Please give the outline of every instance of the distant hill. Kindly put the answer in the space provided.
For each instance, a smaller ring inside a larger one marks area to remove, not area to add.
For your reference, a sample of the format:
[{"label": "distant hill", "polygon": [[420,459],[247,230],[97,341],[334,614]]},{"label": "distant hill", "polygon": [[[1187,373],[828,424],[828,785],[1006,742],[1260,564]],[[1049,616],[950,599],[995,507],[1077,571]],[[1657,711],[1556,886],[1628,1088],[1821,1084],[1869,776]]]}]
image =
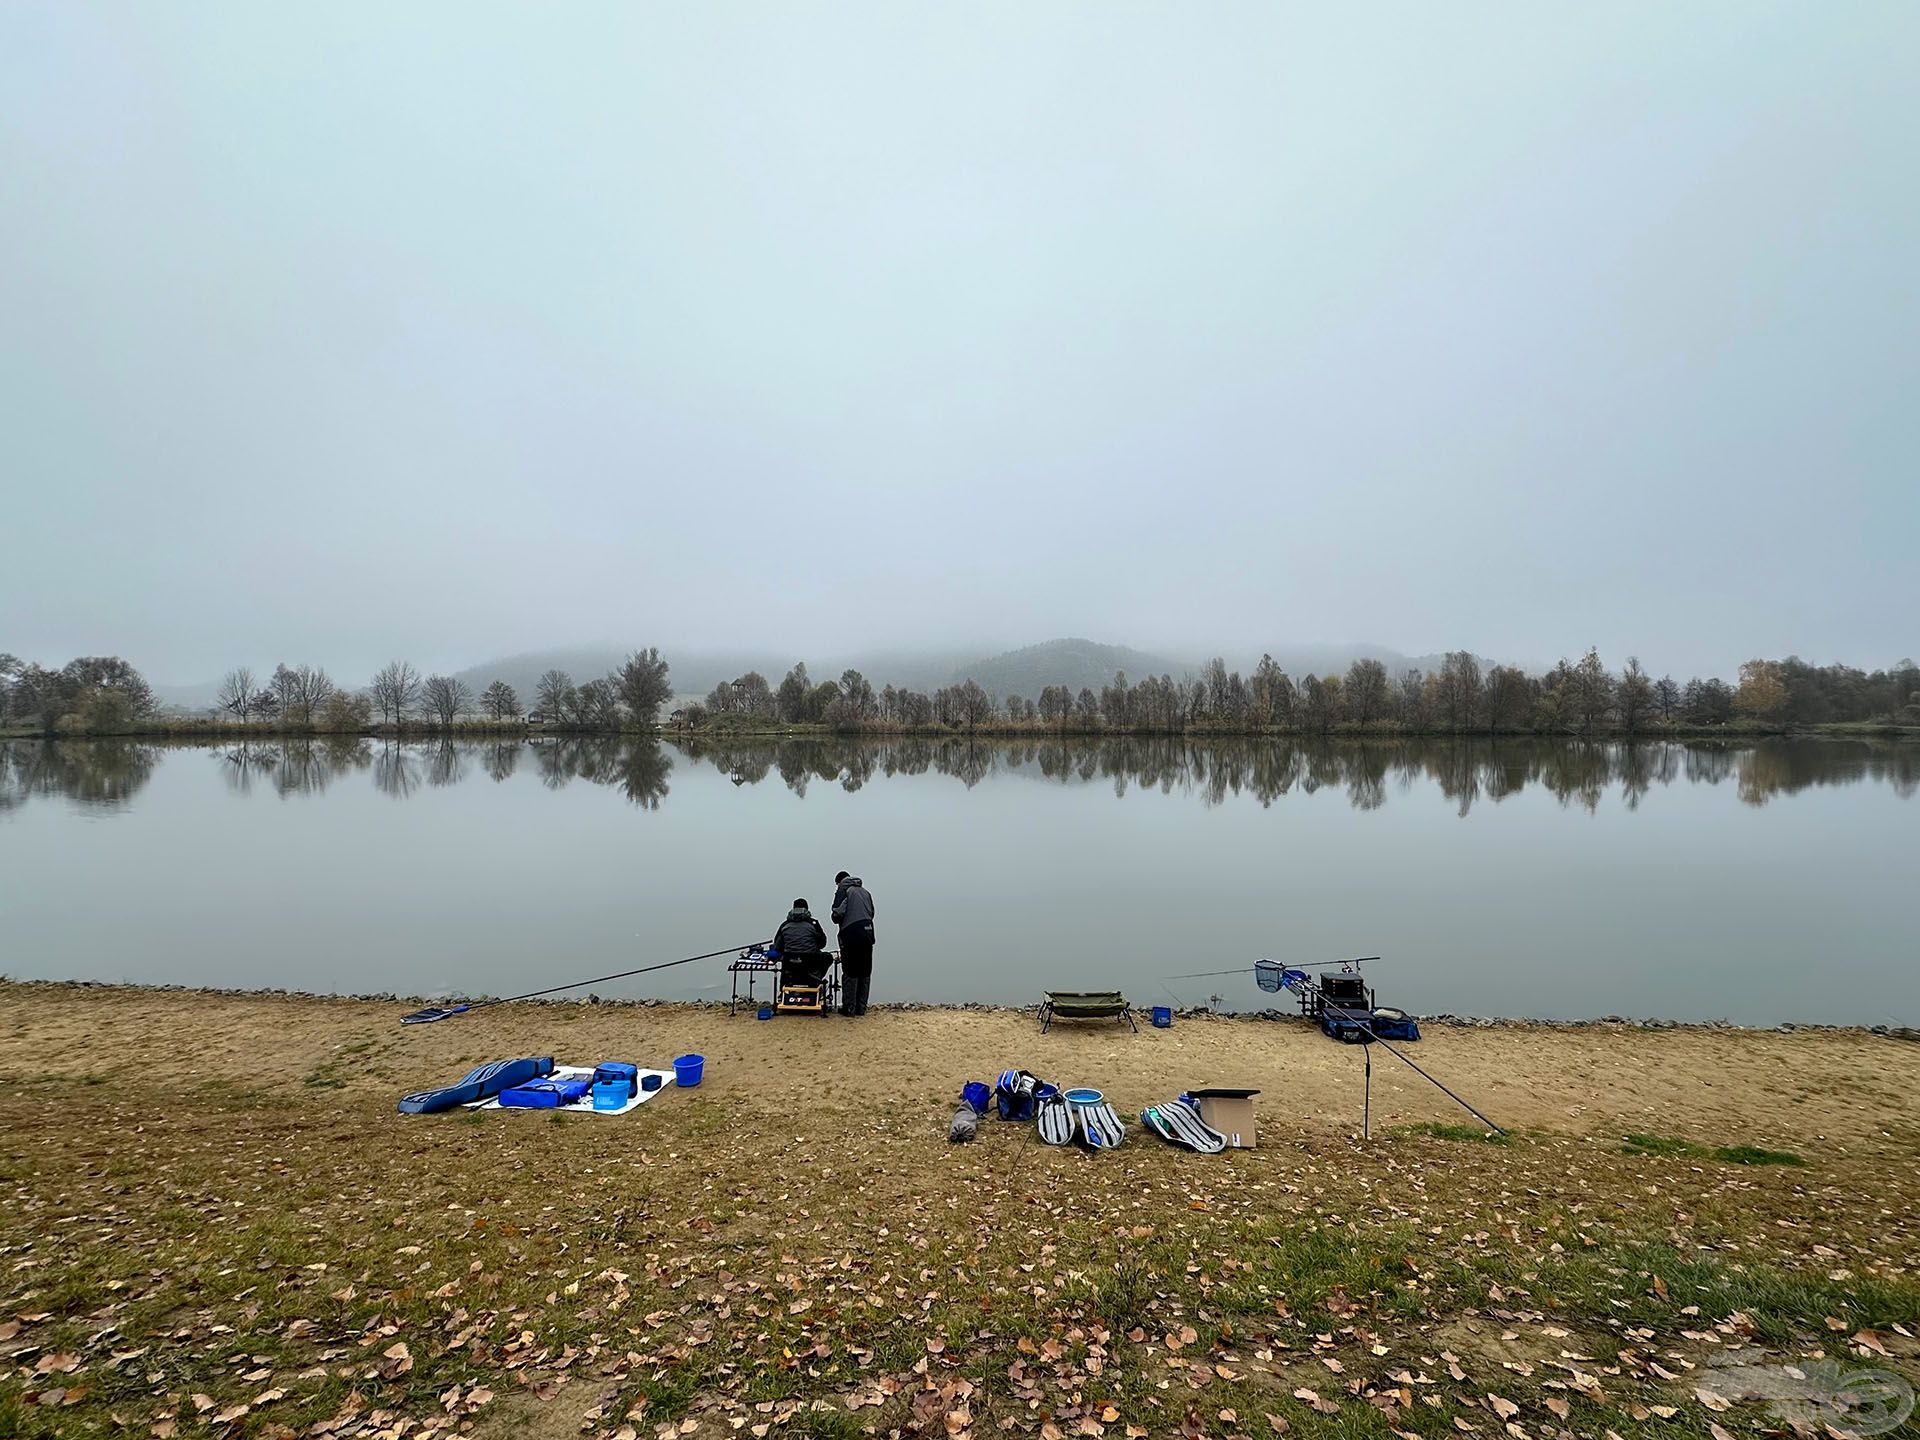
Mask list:
[{"label": "distant hill", "polygon": [[1000,700],[1015,694],[1034,700],[1047,685],[1064,685],[1077,693],[1082,688],[1098,689],[1111,681],[1117,671],[1124,671],[1131,682],[1149,675],[1170,674],[1177,678],[1193,668],[1191,664],[1117,645],[1102,644],[1087,639],[1072,638],[1047,641],[958,667],[950,678],[954,682],[972,679]]},{"label": "distant hill", "polygon": [[[1081,638],[1064,637],[974,660],[954,651],[900,652],[806,656],[809,672],[815,680],[836,679],[848,668],[859,669],[877,689],[888,685],[927,692],[971,678],[1002,700],[1015,693],[1034,700],[1048,684],[1098,690],[1121,670],[1133,681],[1166,673],[1177,680],[1198,673],[1208,657],[1158,654]],[[496,679],[506,680],[529,705],[540,676],[549,669],[565,670],[576,682],[604,675],[623,662],[630,649],[605,646],[574,646],[512,654],[456,672],[478,694]],[[756,669],[775,685],[799,657],[761,650],[697,652],[665,650],[676,698],[702,697],[721,682]],[[1408,655],[1375,644],[1274,645],[1269,653],[1290,676],[1343,674],[1356,658],[1379,658],[1394,679],[1409,667],[1432,672],[1441,666],[1443,655]],[[155,698],[164,709],[200,714],[215,705],[216,680],[194,684],[154,684]],[[1220,651],[1230,667],[1251,674],[1261,652]],[[1495,662],[1480,656],[1483,671]]]},{"label": "distant hill", "polygon": [[[1014,693],[1033,700],[1049,684],[1098,690],[1122,670],[1132,682],[1150,675],[1168,674],[1177,680],[1198,673],[1207,656],[1178,657],[1079,638],[1064,637],[974,660],[952,654],[887,652],[805,656],[813,680],[837,679],[846,668],[858,669],[877,689],[889,685],[926,692],[971,678],[1000,700]],[[466,668],[457,673],[477,694],[495,679],[505,679],[529,705],[540,675],[552,667],[565,671],[577,682],[606,674],[625,660],[627,649],[592,645],[528,652]],[[721,682],[756,669],[775,685],[800,657],[765,651],[699,652],[664,649],[676,697],[701,697]],[[1274,646],[1270,653],[1289,676],[1343,674],[1356,658],[1378,658],[1396,679],[1407,668],[1438,669],[1442,655],[1411,656],[1373,644]],[[1260,655],[1223,651],[1229,666],[1250,674]]]},{"label": "distant hill", "polygon": [[[697,652],[662,647],[676,697],[702,697],[720,683],[757,670],[774,685],[803,657],[813,680],[837,679],[847,668],[859,669],[877,689],[887,684],[928,691],[950,682],[954,668],[966,657],[952,653],[795,656],[767,651]],[[562,669],[576,682],[604,675],[624,661],[630,649],[601,646],[543,650],[510,656],[464,669],[456,675],[478,693],[497,678],[513,685],[523,702],[529,704],[539,677],[549,669]]]}]

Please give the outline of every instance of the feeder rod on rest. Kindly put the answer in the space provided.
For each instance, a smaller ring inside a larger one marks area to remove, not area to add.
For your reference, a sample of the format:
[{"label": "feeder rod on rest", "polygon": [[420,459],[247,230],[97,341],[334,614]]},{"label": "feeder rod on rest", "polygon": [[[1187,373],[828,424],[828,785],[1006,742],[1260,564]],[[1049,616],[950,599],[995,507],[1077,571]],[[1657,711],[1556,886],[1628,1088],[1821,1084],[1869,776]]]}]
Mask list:
[{"label": "feeder rod on rest", "polygon": [[1379,1035],[1357,1013],[1323,1000],[1323,1009],[1354,1024],[1375,1043],[1381,1045],[1458,1104],[1497,1133],[1506,1134],[1505,1130]]},{"label": "feeder rod on rest", "polygon": [[1371,1073],[1371,1045],[1363,1045],[1365,1065],[1365,1074],[1363,1094],[1363,1140],[1370,1140],[1370,1095]]},{"label": "feeder rod on rest", "polygon": [[713,958],[748,948],[743,944],[697,955],[605,975],[552,986],[518,995],[463,1003],[450,1006],[427,1006],[400,1017],[403,1024],[431,1023],[477,1010],[633,976]]},{"label": "feeder rod on rest", "polygon": [[[1262,959],[1251,966],[1242,966],[1231,969],[1211,972],[1196,972],[1163,978],[1167,979],[1182,978],[1210,978],[1218,976],[1243,974],[1264,966],[1277,968],[1280,962]],[[1369,956],[1323,962],[1311,962],[1290,968],[1301,969],[1324,968],[1378,961],[1381,956]]]}]

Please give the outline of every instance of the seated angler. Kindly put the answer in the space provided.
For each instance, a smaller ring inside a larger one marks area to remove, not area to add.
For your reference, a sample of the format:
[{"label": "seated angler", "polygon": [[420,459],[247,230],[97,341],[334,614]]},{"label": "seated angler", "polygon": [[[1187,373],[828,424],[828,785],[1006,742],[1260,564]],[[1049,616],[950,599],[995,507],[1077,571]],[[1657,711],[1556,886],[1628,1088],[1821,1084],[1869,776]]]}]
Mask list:
[{"label": "seated angler", "polygon": [[781,984],[816,986],[824,981],[831,964],[824,930],[811,913],[806,899],[797,899],[773,937],[771,947],[779,952],[782,962]]}]

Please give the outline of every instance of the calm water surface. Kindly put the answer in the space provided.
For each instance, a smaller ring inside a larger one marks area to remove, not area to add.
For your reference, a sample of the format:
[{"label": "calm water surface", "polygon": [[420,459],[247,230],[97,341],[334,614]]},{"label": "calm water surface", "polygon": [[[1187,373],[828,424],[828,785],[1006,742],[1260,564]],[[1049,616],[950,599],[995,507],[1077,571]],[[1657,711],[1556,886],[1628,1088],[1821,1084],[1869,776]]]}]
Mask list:
[{"label": "calm water surface", "polygon": [[[1851,741],[1615,746],[1553,742],[1259,743],[785,743],[708,747],[565,741],[452,746],[349,741],[210,747],[92,742],[0,744],[0,974],[404,994],[507,993],[766,937],[796,894],[825,910],[838,868],[863,875],[879,907],[875,999],[1034,1001],[1043,987],[1124,986],[1138,1003],[1270,1004],[1248,977],[1170,978],[1278,957],[1292,963],[1371,953],[1381,1001],[1422,1012],[1920,1024],[1916,867],[1920,746]],[[605,987],[601,993],[689,998],[725,995],[719,961]]]}]

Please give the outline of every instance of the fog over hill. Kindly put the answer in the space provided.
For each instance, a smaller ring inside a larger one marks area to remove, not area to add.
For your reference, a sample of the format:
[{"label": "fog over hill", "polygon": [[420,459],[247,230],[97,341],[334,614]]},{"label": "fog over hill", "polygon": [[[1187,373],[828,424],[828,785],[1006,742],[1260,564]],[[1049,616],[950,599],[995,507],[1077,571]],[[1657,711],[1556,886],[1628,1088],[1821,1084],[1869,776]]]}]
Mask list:
[{"label": "fog over hill", "polygon": [[[1152,652],[1080,638],[1059,638],[984,657],[958,650],[898,651],[827,650],[815,655],[797,656],[766,649],[663,649],[676,696],[703,696],[721,682],[756,669],[774,684],[801,658],[815,681],[837,679],[847,668],[858,669],[878,689],[887,685],[927,692],[971,678],[1000,700],[1013,693],[1033,699],[1048,685],[1098,689],[1123,670],[1130,680],[1165,674],[1177,679],[1197,673],[1213,654],[1222,654],[1230,667],[1250,674],[1261,655],[1229,648],[1184,654]],[[603,675],[623,662],[634,647],[575,645],[517,653],[469,666],[454,672],[477,694],[495,679],[507,681],[529,705],[540,675],[552,668],[564,671],[576,682]],[[1291,677],[1344,673],[1356,658],[1379,658],[1393,677],[1408,667],[1429,671],[1440,667],[1441,654],[1410,655],[1377,644],[1276,645],[1268,652]],[[190,683],[154,682],[154,696],[163,707],[192,714],[213,707],[219,680],[210,678]],[[337,671],[333,678],[345,688],[362,689],[370,677]],[[271,673],[272,664],[254,665],[258,679]]]},{"label": "fog over hill", "polygon": [[[683,651],[662,647],[677,695],[704,695],[716,685],[756,669],[774,685],[801,658],[815,682],[837,678],[848,668],[859,670],[877,689],[889,685],[926,692],[971,678],[999,699],[1015,693],[1033,699],[1048,685],[1097,689],[1123,670],[1132,681],[1150,674],[1179,678],[1197,672],[1213,652],[1184,655],[1158,654],[1081,638],[1060,638],[981,658],[956,653],[846,652],[793,657],[765,650]],[[457,673],[476,693],[498,678],[514,686],[524,701],[529,701],[539,676],[550,668],[564,670],[576,682],[606,673],[624,660],[628,650],[600,645],[525,652],[469,667]],[[1343,673],[1356,658],[1379,658],[1394,676],[1407,668],[1438,669],[1441,655],[1410,655],[1377,645],[1355,643],[1277,646],[1268,653],[1291,675]],[[1229,666],[1250,673],[1260,654],[1224,653]]]}]

